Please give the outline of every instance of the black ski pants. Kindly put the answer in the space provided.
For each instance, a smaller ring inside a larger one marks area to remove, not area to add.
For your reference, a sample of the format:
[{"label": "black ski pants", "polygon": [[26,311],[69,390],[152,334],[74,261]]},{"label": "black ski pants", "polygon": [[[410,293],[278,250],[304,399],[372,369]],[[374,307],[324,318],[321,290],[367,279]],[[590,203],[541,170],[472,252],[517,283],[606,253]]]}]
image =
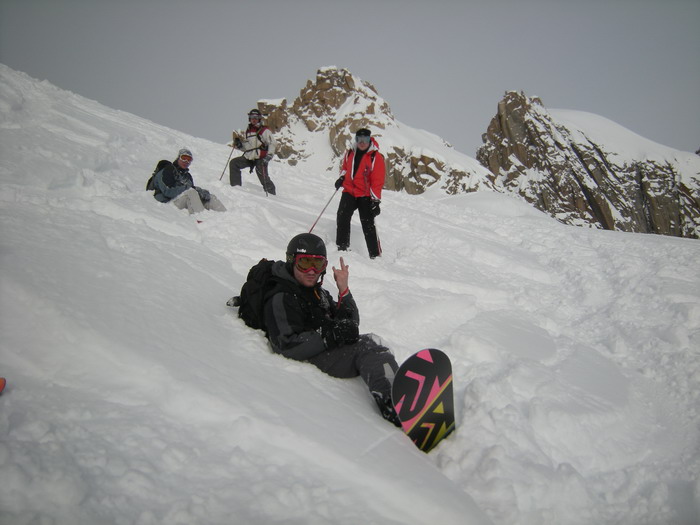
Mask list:
[{"label": "black ski pants", "polygon": [[230,174],[230,186],[242,186],[242,179],[241,170],[245,168],[250,169],[254,167],[258,178],[261,184],[267,193],[272,195],[276,195],[276,189],[274,184],[269,177],[268,165],[264,163],[262,159],[250,160],[242,156],[230,160],[229,164]]},{"label": "black ski pants", "polygon": [[350,245],[351,220],[355,210],[358,210],[367,248],[371,258],[381,255],[381,248],[379,242],[374,220],[374,215],[371,208],[371,197],[355,197],[348,193],[343,191],[337,213],[337,226],[336,243],[339,250],[347,250]]},{"label": "black ski pants", "polygon": [[361,334],[357,342],[350,345],[345,345],[332,350],[325,351],[307,360],[324,372],[334,377],[341,378],[348,378],[361,376],[371,392],[379,392],[386,400],[391,398],[391,388],[398,365],[393,355],[389,349],[377,342],[372,334]]}]

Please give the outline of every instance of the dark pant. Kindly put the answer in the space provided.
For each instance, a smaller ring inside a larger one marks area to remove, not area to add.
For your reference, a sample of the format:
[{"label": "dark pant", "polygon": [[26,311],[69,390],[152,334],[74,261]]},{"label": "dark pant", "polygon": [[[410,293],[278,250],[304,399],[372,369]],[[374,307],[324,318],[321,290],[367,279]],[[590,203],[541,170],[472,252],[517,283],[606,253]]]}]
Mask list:
[{"label": "dark pant", "polygon": [[357,342],[351,345],[347,345],[328,351],[323,352],[308,360],[324,372],[334,377],[347,378],[361,376],[371,392],[377,392],[386,398],[390,398],[394,375],[399,366],[390,350],[376,341],[372,334],[362,334]]},{"label": "dark pant", "polygon": [[242,179],[241,170],[245,168],[250,169],[254,167],[259,180],[261,184],[267,193],[272,195],[276,195],[276,189],[274,184],[269,177],[268,166],[261,159],[251,160],[241,156],[231,160],[229,164],[230,174],[230,186],[242,186]]},{"label": "dark pant", "polygon": [[361,197],[355,198],[349,193],[343,191],[337,213],[337,228],[336,243],[339,250],[346,250],[350,245],[350,240],[351,220],[355,210],[359,211],[360,220],[369,254],[369,256],[373,258],[381,255],[381,249],[376,230],[374,220],[374,216],[371,209],[371,201],[370,197]]}]

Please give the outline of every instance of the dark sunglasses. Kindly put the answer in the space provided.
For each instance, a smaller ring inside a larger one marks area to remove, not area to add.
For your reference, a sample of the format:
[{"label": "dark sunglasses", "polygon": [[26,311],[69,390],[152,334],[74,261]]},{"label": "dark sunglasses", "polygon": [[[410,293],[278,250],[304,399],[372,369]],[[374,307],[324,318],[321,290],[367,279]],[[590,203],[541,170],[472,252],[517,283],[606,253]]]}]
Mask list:
[{"label": "dark sunglasses", "polygon": [[370,137],[364,136],[358,136],[357,138],[356,136],[356,141],[358,144],[361,143],[370,143]]}]

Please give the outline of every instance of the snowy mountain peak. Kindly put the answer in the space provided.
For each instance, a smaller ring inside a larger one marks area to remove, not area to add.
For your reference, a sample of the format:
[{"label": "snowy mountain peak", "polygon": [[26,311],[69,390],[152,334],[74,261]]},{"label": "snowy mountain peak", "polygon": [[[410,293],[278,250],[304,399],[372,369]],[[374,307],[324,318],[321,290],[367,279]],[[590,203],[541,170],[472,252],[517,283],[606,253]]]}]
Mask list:
[{"label": "snowy mountain peak", "polygon": [[375,87],[350,73],[346,68],[326,67],[318,70],[315,81],[309,80],[293,103],[292,110],[305,124],[310,132],[323,129],[336,129],[347,133],[346,137],[339,131],[332,144],[340,155],[344,146],[350,136],[350,126],[364,127],[370,125],[382,129],[393,123],[394,117],[386,101],[380,97]]},{"label": "snowy mountain peak", "polygon": [[483,137],[484,144],[477,153],[477,158],[493,174],[489,178],[497,190],[516,194],[566,224],[591,226],[612,230],[661,234],[695,238],[700,237],[700,159],[697,155],[672,149],[650,141],[602,117],[583,112],[556,110],[547,110],[540,99],[509,91],[499,103],[497,112]]},{"label": "snowy mountain peak", "polygon": [[412,194],[422,193],[432,186],[440,187],[444,191],[451,194],[486,187],[488,172],[472,158],[457,152],[441,138],[431,133],[406,126],[395,118],[388,104],[373,85],[350,73],[347,69],[331,66],[318,69],[315,80],[309,80],[296,99],[289,105],[285,99],[277,101],[258,101],[258,108],[268,115],[267,122],[278,134],[279,156],[293,166],[313,156],[326,159],[326,171],[337,170],[339,159],[350,145],[356,130],[365,127],[371,129],[387,161],[387,180],[384,188],[391,190],[403,190]]},{"label": "snowy mountain peak", "polygon": [[373,85],[350,73],[347,69],[330,66],[319,69],[314,80],[310,79],[290,106],[286,100],[258,101],[258,107],[268,115],[268,124],[276,130],[280,145],[279,156],[293,166],[312,158],[323,159],[325,170],[334,174],[344,151],[350,146],[355,131],[364,126],[372,130],[387,161],[386,189],[419,194],[431,188],[448,195],[487,189],[515,195],[564,223],[633,232],[646,232],[698,238],[700,229],[700,157],[656,144],[602,117],[580,112],[547,110],[541,99],[513,91],[506,93],[483,137],[485,142],[474,159],[456,151],[441,138],[431,133],[406,126],[395,118],[388,104]]}]

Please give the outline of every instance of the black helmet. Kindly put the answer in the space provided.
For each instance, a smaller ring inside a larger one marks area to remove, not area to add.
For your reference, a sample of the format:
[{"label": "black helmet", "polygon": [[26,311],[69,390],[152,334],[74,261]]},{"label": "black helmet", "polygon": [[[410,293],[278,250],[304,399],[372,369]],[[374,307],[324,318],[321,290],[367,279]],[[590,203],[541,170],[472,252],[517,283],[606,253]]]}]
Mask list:
[{"label": "black helmet", "polygon": [[255,117],[259,119],[262,119],[262,115],[260,111],[257,109],[252,109],[248,114],[248,118],[251,119],[249,118]]},{"label": "black helmet", "polygon": [[289,242],[286,253],[286,263],[293,264],[295,259],[298,254],[327,256],[326,246],[321,238],[311,233],[303,233],[297,235]]},{"label": "black helmet", "polygon": [[367,137],[371,137],[371,132],[369,129],[365,128],[360,128],[362,129],[357,130],[355,136],[358,137],[362,137],[360,136]]}]

